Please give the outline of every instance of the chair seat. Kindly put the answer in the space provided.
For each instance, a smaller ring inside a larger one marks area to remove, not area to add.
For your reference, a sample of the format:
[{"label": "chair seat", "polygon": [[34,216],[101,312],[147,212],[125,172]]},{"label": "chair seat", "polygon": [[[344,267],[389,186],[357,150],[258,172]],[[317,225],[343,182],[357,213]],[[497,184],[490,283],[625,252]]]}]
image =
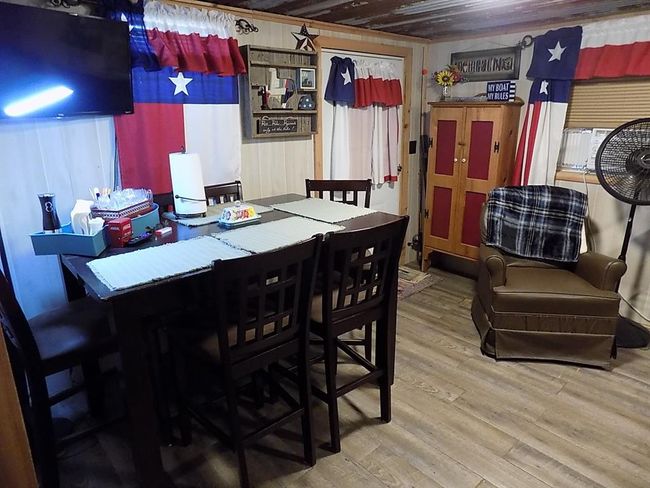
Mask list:
[{"label": "chair seat", "polygon": [[42,359],[46,375],[61,371],[79,364],[86,356],[95,359],[113,350],[117,350],[117,344],[115,336],[111,334],[110,327],[107,319],[108,313],[107,307],[89,298],[84,298],[39,315],[29,320],[29,324],[31,328]]},{"label": "chair seat", "polygon": [[[312,300],[311,317],[310,317],[313,322],[319,323],[323,323],[323,297],[322,293],[314,295]],[[335,305],[338,299],[339,291],[337,288],[332,291],[332,303]],[[361,291],[358,295],[358,300],[361,301],[365,299],[366,293],[365,291]],[[349,306],[351,302],[351,295],[347,295],[345,299],[345,306]]]},{"label": "chair seat", "polygon": [[493,288],[492,307],[495,312],[514,312],[521,313],[571,315],[602,317],[613,317],[618,315],[619,297],[615,292],[600,290],[570,271],[556,268],[536,268],[533,275],[526,267],[509,267],[506,274],[506,285]]},{"label": "chair seat", "polygon": [[[218,333],[206,329],[180,330],[178,331],[188,339],[190,343],[189,351],[198,351],[200,355],[206,359],[217,363],[221,361],[220,350],[220,345]],[[237,327],[234,325],[228,328],[228,342],[232,348],[237,342]],[[264,326],[263,335],[266,336],[274,332],[274,324],[270,323]],[[246,342],[250,341],[254,338],[255,330],[250,328],[246,333],[245,338]]]}]

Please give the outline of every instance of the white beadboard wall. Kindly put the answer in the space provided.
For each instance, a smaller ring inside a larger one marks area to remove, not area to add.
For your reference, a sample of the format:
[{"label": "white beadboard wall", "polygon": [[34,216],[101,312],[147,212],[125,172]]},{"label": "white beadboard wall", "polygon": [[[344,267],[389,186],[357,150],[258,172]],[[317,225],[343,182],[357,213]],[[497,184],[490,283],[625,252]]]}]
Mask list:
[{"label": "white beadboard wall", "polygon": [[[618,256],[623,238],[629,210],[629,205],[619,202],[611,196],[599,185],[558,181],[558,185],[573,188],[589,194],[589,211],[594,233],[595,251],[612,256]],[[620,294],[646,317],[650,317],[650,207],[639,207],[636,214],[633,232],[627,258],[628,270],[621,283]],[[548,29],[541,29],[486,37],[430,44],[426,57],[425,66],[431,74],[450,62],[450,53],[513,46],[527,34],[534,36],[545,33]],[[530,46],[521,53],[520,78],[517,81],[517,96],[527,101],[532,82],[525,77],[531,60],[533,50]],[[453,96],[470,96],[485,92],[486,82],[463,83],[453,87]],[[427,80],[426,97],[427,102],[439,100],[441,93],[440,88]],[[623,314],[649,326],[650,323],[632,311],[627,305],[623,304],[620,310]],[[521,109],[521,117],[524,117],[526,106]],[[566,26],[580,25],[577,21]]]},{"label": "white beadboard wall", "polygon": [[[288,139],[262,141],[258,140],[252,141],[244,139],[242,150],[242,182],[246,198],[258,198],[287,193],[304,193],[304,179],[314,177],[314,169],[313,138],[299,139]],[[412,71],[410,133],[408,140],[418,140],[418,154],[409,156],[409,213],[411,219],[407,233],[408,242],[418,231],[418,178],[420,157],[419,136],[421,132],[422,69],[426,43],[404,42],[373,35],[371,31],[357,34],[332,30],[309,28],[309,32],[323,36],[350,39],[413,48]],[[300,31],[300,26],[265,20],[251,20],[259,28],[259,32],[246,35],[240,34],[237,37],[240,46],[246,44],[293,49],[297,43],[291,33]],[[416,257],[409,247],[407,250],[406,261],[413,261]],[[326,66],[320,69],[330,69]]]}]

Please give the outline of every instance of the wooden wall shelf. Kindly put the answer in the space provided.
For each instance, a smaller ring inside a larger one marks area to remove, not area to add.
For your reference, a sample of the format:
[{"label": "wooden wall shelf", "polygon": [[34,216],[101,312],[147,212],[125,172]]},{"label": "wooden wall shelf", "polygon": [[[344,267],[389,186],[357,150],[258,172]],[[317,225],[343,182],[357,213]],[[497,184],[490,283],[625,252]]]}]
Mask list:
[{"label": "wooden wall shelf", "polygon": [[[244,136],[251,139],[266,138],[299,138],[310,137],[317,133],[318,99],[317,86],[301,89],[298,75],[301,68],[313,69],[315,73],[315,84],[319,83],[318,70],[318,57],[316,52],[274,48],[259,46],[248,45],[240,47],[247,66],[247,75],[240,77],[240,99],[243,112]],[[286,102],[287,109],[280,109],[280,100],[271,98],[269,109],[262,109],[262,98],[259,90],[270,83],[272,68],[277,69],[276,76],[282,80],[291,79],[294,85],[294,93]],[[310,95],[315,104],[315,110],[298,110],[299,99],[305,95]],[[295,132],[271,132],[278,129],[287,123],[297,126]],[[262,122],[274,125],[265,129],[261,126]]]}]

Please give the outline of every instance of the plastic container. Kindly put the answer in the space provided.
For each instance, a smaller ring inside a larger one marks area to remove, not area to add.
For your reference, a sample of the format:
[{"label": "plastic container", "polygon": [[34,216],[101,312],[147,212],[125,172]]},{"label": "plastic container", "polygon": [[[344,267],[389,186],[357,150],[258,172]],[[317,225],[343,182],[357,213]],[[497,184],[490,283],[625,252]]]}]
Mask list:
[{"label": "plastic container", "polygon": [[62,227],[60,233],[52,233],[38,232],[30,235],[35,255],[71,254],[91,257],[95,257],[101,254],[108,246],[108,241],[105,227],[99,232],[93,236],[73,233],[71,224],[67,224]]},{"label": "plastic container", "polygon": [[160,223],[159,212],[159,207],[157,204],[153,204],[153,209],[147,213],[131,219],[132,229],[132,233],[133,237],[137,237],[147,231],[148,226],[151,230]]}]

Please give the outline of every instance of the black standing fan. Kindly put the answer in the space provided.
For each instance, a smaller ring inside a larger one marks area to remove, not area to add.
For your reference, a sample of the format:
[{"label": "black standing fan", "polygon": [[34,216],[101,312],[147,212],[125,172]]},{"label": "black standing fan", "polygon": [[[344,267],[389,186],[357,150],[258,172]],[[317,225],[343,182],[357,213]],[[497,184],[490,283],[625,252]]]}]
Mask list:
[{"label": "black standing fan", "polygon": [[[631,206],[619,259],[625,261],[631,235],[635,213],[638,205],[650,205],[650,118],[643,118],[626,123],[612,131],[604,140],[597,152],[595,168],[598,179],[607,192],[617,199],[630,204]],[[643,326],[624,317],[620,317],[616,334],[617,346],[627,348],[647,347],[650,342],[650,332]]]}]

